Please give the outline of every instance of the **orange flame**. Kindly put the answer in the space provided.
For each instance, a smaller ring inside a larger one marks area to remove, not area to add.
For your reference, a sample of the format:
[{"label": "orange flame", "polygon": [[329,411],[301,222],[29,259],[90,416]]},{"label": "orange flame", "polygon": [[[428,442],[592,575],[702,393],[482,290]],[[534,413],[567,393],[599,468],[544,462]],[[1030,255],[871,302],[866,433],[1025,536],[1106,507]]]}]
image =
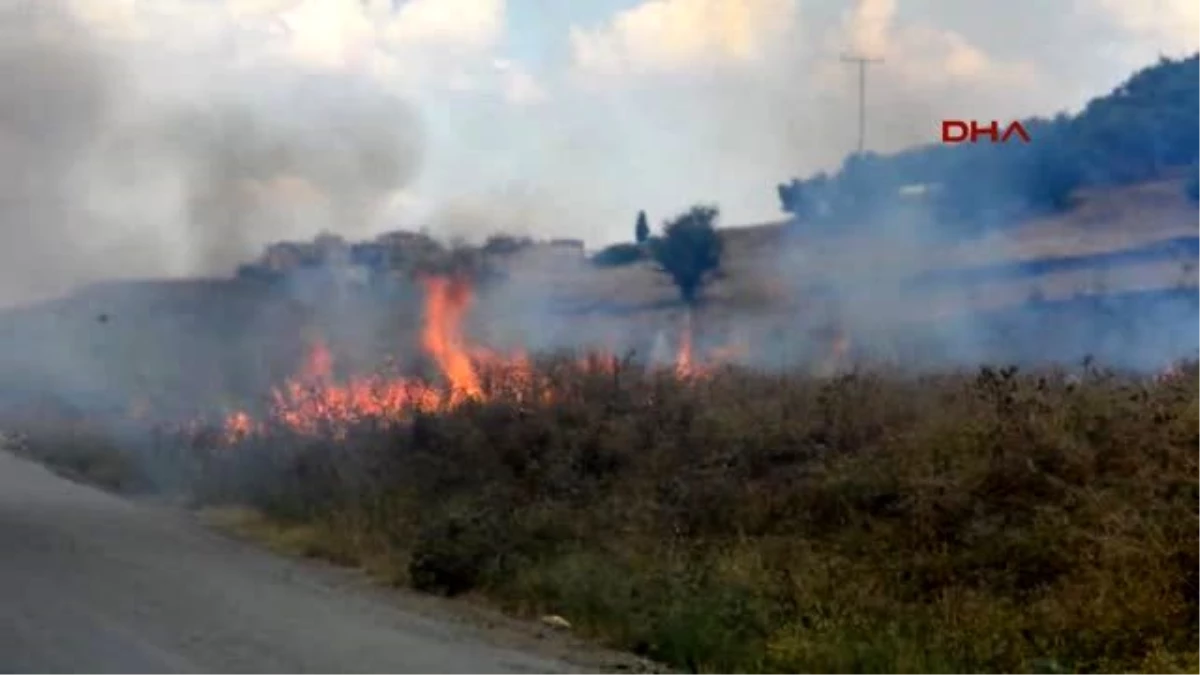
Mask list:
[{"label": "orange flame", "polygon": [[[268,405],[270,421],[304,434],[329,433],[342,437],[353,424],[364,421],[395,422],[410,418],[413,413],[443,410],[503,389],[518,400],[551,401],[555,395],[547,381],[538,381],[529,358],[523,353],[505,355],[468,345],[461,327],[474,298],[472,288],[465,280],[431,276],[423,280],[426,306],[421,340],[423,349],[437,366],[446,384],[443,388],[417,379],[384,375],[354,376],[339,382],[336,378],[333,353],[325,341],[315,340],[299,373],[272,390]],[[742,345],[713,350],[705,364],[698,364],[694,351],[692,318],[689,313],[684,319],[673,369],[677,377],[689,379],[710,375],[712,363],[731,360],[746,351]],[[266,426],[244,411],[234,411],[225,421],[225,439],[233,443],[265,430]],[[582,357],[578,365],[583,372],[616,374],[620,360],[610,352]],[[832,347],[836,358],[841,358],[849,347],[848,337],[839,332]]]},{"label": "orange flame", "polygon": [[675,372],[680,377],[687,377],[697,373],[694,366],[693,347],[692,324],[691,314],[689,312],[685,317],[675,361]]},{"label": "orange flame", "polygon": [[426,320],[423,335],[423,346],[437,364],[450,383],[452,396],[478,398],[482,393],[478,375],[463,342],[461,331],[461,323],[473,299],[471,289],[463,280],[431,277],[424,280],[426,292]]}]

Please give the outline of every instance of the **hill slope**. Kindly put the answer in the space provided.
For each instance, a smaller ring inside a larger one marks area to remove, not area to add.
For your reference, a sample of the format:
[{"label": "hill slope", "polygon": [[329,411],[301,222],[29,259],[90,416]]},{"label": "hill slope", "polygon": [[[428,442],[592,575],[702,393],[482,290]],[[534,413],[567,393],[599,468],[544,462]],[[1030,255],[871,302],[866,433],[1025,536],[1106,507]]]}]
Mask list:
[{"label": "hill slope", "polygon": [[[1037,141],[1021,151],[995,146],[917,148],[889,157],[851,157],[839,173],[784,185],[779,195],[794,217],[784,222],[726,230],[725,276],[706,291],[706,303],[689,324],[699,345],[737,345],[748,363],[817,362],[847,333],[861,354],[932,362],[1071,358],[1094,351],[1124,364],[1147,367],[1195,349],[1197,233],[1196,178],[1197,57],[1147,67],[1075,116],[1031,121]],[[323,252],[337,238],[273,248],[268,254],[301,266],[295,274],[251,274],[231,280],[155,281],[100,284],[61,300],[0,313],[0,377],[8,400],[28,401],[33,393],[50,393],[86,407],[144,405],[178,411],[236,403],[258,395],[297,367],[306,343],[317,333],[334,344],[340,366],[373,368],[388,355],[401,355],[408,367],[419,368],[421,290],[406,277],[432,252],[450,261],[488,259],[506,272],[504,280],[485,283],[471,313],[469,331],[483,342],[539,348],[588,345],[641,350],[676,339],[684,313],[674,287],[645,263],[603,269],[590,264],[576,248],[546,258],[537,247],[493,255],[478,251],[451,251],[413,233],[391,233],[365,248],[373,273],[382,265],[389,285],[354,289],[331,283]],[[914,182],[949,183],[966,179],[972,188],[935,192],[920,200],[900,199],[897,187]]]}]

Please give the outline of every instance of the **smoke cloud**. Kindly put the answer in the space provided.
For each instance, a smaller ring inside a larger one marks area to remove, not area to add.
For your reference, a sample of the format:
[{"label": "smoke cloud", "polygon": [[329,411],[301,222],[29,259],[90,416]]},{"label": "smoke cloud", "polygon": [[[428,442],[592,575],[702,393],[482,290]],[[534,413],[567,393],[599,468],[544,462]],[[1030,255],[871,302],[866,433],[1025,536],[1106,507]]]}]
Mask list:
[{"label": "smoke cloud", "polygon": [[0,306],[46,298],[95,280],[125,277],[223,275],[255,255],[263,244],[288,237],[310,237],[325,229],[352,236],[375,231],[380,214],[417,175],[425,148],[421,120],[408,103],[360,79],[274,65],[245,66],[232,59],[204,58],[204,54],[161,51],[105,39],[78,21],[63,1],[41,0],[36,3],[0,3],[0,138],[4,172],[0,185]]}]

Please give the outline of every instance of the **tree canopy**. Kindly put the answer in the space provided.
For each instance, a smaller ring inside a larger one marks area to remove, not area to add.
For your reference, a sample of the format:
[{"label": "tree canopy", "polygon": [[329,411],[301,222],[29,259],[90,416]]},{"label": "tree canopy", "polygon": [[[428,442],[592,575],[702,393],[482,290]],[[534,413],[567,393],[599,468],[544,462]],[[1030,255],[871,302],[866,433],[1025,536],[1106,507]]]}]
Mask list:
[{"label": "tree canopy", "polygon": [[697,205],[667,222],[661,237],[652,240],[652,256],[658,266],[659,271],[669,275],[679,290],[683,301],[689,305],[697,303],[704,287],[719,270],[724,245],[715,226],[720,210],[715,206]]}]

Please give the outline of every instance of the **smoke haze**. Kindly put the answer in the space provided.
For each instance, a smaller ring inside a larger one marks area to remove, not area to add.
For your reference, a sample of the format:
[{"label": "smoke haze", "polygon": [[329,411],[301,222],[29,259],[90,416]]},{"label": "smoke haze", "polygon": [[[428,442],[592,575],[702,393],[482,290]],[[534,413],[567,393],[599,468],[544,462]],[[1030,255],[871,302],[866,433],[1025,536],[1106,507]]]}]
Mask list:
[{"label": "smoke haze", "polygon": [[[0,0],[0,158],[0,306],[33,302],[94,281],[134,277],[224,276],[278,239],[310,238],[325,229],[353,240],[400,227],[477,241],[493,233],[585,239],[590,246],[631,238],[636,211],[646,209],[653,226],[697,201],[719,203],[724,227],[779,217],[775,184],[838,164],[855,143],[855,72],[837,58],[844,50],[888,59],[870,74],[868,147],[883,151],[930,140],[941,116],[1006,118],[1076,107],[1150,61],[1145,45],[1189,48],[1195,38],[1164,40],[1175,23],[1104,3],[1088,5],[1138,28],[1131,55],[1080,60],[1060,47],[1034,55],[1027,43],[1095,45],[1114,35],[1099,28],[1099,13],[1048,12],[1035,27],[1004,20],[1023,11],[993,3],[967,14],[940,0],[903,5],[887,0],[840,3],[787,0],[650,0],[597,15],[580,3],[544,4],[540,17],[558,33],[557,47],[516,60],[512,22],[523,6],[498,0],[382,0],[130,1]],[[0,364],[6,380],[67,394],[90,391],[123,404],[148,389],[164,399],[183,388],[217,398],[230,390],[259,393],[288,373],[301,327],[317,323],[351,352],[416,351],[411,334],[420,323],[419,291],[400,288],[403,303],[335,305],[310,292],[305,278],[277,298],[226,298],[225,287],[106,287],[85,295],[72,315],[32,318],[9,334]],[[769,249],[743,264],[770,274],[796,298],[810,293],[822,263],[832,274],[822,282],[857,344],[883,354],[895,337],[910,337],[925,300],[901,291],[899,280],[941,262],[919,212],[891,220],[889,233],[842,247],[842,259],[811,248]],[[557,310],[557,278],[533,273],[476,304],[481,334],[530,347],[654,345],[668,318],[647,309],[641,317],[565,316]],[[1049,332],[1036,316],[1025,324],[1026,344],[1004,353],[992,328],[978,321],[934,327],[938,355],[948,362],[1047,353],[1078,356],[1096,342],[1086,332]],[[1106,341],[1110,354],[1152,366],[1195,343],[1195,294],[1150,313],[1149,328]],[[755,344],[756,356],[770,364],[828,349],[829,336],[805,334],[829,316],[793,307],[770,316],[727,317],[748,343],[771,333],[774,344]],[[676,292],[660,278],[616,275],[596,293],[601,301],[671,303]],[[952,31],[930,17],[962,24]]]},{"label": "smoke haze", "polygon": [[7,2],[0,6],[0,76],[6,84],[0,100],[0,149],[5,171],[0,187],[0,305],[57,295],[81,283],[110,278],[227,274],[269,242],[285,237],[312,236],[323,230],[363,236],[375,228],[375,217],[419,171],[424,144],[419,118],[408,104],[358,78],[276,67],[243,68],[170,54],[118,48],[122,43],[101,39],[78,21],[63,2],[48,0],[36,4]]}]

